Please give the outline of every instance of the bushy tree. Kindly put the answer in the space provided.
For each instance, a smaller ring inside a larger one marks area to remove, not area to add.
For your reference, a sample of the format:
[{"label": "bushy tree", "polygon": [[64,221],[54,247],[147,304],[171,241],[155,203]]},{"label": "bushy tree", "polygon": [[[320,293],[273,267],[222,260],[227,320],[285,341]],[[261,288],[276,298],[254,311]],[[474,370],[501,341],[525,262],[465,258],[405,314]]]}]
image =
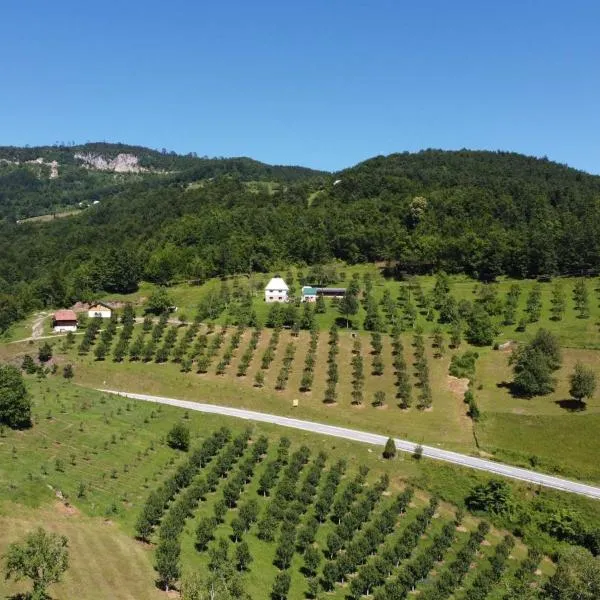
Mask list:
[{"label": "bushy tree", "polygon": [[235,552],[235,556],[236,566],[239,571],[246,571],[253,559],[248,546],[247,542],[241,541],[236,547]]},{"label": "bushy tree", "polygon": [[597,600],[600,596],[600,558],[592,556],[587,550],[577,547],[570,547],[562,552],[555,572],[544,588],[544,597],[554,600]]},{"label": "bushy tree", "polygon": [[23,358],[21,367],[24,372],[28,374],[35,374],[37,371],[37,366],[33,358],[27,353]]},{"label": "bushy tree", "polygon": [[159,315],[169,311],[174,304],[165,287],[157,287],[151,294],[146,304],[145,308],[147,312]]},{"label": "bushy tree", "polygon": [[493,479],[486,483],[476,485],[465,499],[465,503],[470,510],[487,512],[494,515],[503,515],[511,512],[513,508],[512,490],[507,482],[497,479]]},{"label": "bushy tree", "polygon": [[176,423],[167,434],[167,443],[171,448],[179,450],[186,451],[189,449],[190,439],[190,432],[188,427],[182,423]]},{"label": "bushy tree", "polygon": [[570,384],[570,388],[569,392],[572,397],[581,402],[585,399],[590,399],[594,394],[596,387],[596,376],[593,370],[589,367],[577,361],[574,371],[569,378]]},{"label": "bushy tree", "polygon": [[472,344],[478,346],[482,346],[491,345],[496,334],[496,329],[491,317],[480,304],[476,304],[467,319],[467,327],[466,336],[468,341]]},{"label": "bushy tree", "polygon": [[49,533],[39,527],[37,530],[28,534],[23,542],[18,542],[10,544],[5,555],[5,574],[7,579],[13,578],[17,581],[25,578],[31,579],[33,583],[32,600],[41,600],[46,597],[46,589],[49,585],[59,582],[63,573],[67,570],[69,563],[68,541],[66,537],[53,533]]},{"label": "bushy tree", "polygon": [[168,592],[178,579],[180,575],[180,545],[178,540],[174,538],[162,539],[157,548],[156,553],[156,568],[161,586]]},{"label": "bushy tree", "polygon": [[271,595],[272,600],[286,600],[289,590],[291,581],[291,577],[289,571],[282,571],[277,574],[274,580],[272,588]]},{"label": "bushy tree", "polygon": [[554,380],[551,374],[561,366],[561,354],[558,340],[548,331],[540,329],[530,343],[518,349],[510,358],[510,362],[513,366],[514,378],[513,385],[516,393],[526,396],[544,395],[552,392],[554,388]]},{"label": "bushy tree", "polygon": [[311,545],[306,548],[304,555],[304,567],[303,567],[305,574],[312,577],[316,574],[319,566],[322,559],[322,555],[319,549]]},{"label": "bushy tree", "polygon": [[346,327],[349,327],[350,321],[350,317],[354,315],[358,312],[359,304],[357,296],[351,292],[347,290],[340,302],[338,309],[341,315],[345,318],[346,322]]},{"label": "bushy tree", "polygon": [[53,350],[51,345],[47,341],[39,347],[38,353],[38,357],[40,362],[44,363],[48,361],[52,358],[53,354]]}]

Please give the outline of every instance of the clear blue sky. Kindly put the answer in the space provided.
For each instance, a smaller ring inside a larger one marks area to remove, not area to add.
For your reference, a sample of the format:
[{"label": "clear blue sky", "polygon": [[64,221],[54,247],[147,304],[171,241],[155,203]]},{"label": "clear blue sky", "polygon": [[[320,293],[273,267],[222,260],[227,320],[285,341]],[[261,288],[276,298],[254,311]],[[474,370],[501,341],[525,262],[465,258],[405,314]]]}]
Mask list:
[{"label": "clear blue sky", "polygon": [[0,145],[51,144],[57,141],[117,141],[209,156],[249,156],[272,163],[299,164],[331,170],[343,168],[374,155],[432,147],[512,150],[548,158],[600,174],[600,4],[597,0],[409,1],[397,0],[263,0],[227,1],[133,0],[89,2],[68,0],[5,0],[0,21]]}]

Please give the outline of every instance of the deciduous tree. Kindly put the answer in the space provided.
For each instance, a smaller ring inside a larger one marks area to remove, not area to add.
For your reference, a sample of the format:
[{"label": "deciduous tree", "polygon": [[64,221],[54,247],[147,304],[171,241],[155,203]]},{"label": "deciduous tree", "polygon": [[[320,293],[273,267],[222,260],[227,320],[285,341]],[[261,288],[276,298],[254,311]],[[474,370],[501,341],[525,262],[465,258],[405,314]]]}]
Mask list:
[{"label": "deciduous tree", "polygon": [[46,597],[46,589],[49,585],[59,582],[63,573],[67,570],[69,563],[68,541],[66,537],[53,533],[49,533],[39,527],[37,530],[28,534],[23,542],[18,542],[10,544],[5,555],[5,574],[7,579],[13,578],[17,581],[26,578],[31,579],[33,583],[32,600],[41,600]]}]

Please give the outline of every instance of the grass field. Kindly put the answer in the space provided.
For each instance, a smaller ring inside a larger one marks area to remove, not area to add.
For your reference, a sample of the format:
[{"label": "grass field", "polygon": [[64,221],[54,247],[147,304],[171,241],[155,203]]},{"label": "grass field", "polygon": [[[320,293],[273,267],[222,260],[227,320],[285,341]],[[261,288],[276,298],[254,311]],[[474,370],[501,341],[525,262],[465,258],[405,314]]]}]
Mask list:
[{"label": "grass field", "polygon": [[[157,600],[165,597],[153,584],[154,575],[151,550],[128,536],[116,522],[85,516],[75,506],[67,507],[57,500],[35,509],[12,503],[0,503],[0,554],[4,554],[9,543],[21,540],[25,533],[41,525],[47,530],[66,536],[69,540],[70,564],[62,582],[49,588],[50,596],[57,599],[84,598],[90,600],[104,600],[108,598],[123,600],[136,600],[140,599]],[[5,581],[3,577],[0,581],[0,597],[4,597],[29,590],[27,582],[14,583]]]}]

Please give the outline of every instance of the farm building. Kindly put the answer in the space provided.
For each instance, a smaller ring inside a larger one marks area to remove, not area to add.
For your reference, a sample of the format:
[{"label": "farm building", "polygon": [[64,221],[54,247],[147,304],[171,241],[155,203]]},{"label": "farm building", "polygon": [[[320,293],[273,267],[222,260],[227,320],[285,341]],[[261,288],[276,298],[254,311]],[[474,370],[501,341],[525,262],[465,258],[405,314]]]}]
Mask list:
[{"label": "farm building", "polygon": [[287,302],[289,288],[285,281],[281,277],[276,275],[267,284],[265,288],[265,302]]},{"label": "farm building", "polygon": [[74,311],[70,310],[59,310],[54,314],[53,319],[53,326],[54,332],[72,332],[77,330],[77,317]]},{"label": "farm building", "polygon": [[88,318],[105,318],[110,319],[112,314],[112,310],[107,304],[97,302],[91,305],[88,310]]},{"label": "farm building", "polygon": [[317,288],[310,286],[303,286],[301,292],[301,302],[316,302],[317,296]]},{"label": "farm building", "polygon": [[316,294],[322,296],[332,298],[341,298],[345,296],[346,290],[345,288],[316,288]]},{"label": "farm building", "polygon": [[303,286],[302,291],[302,296],[301,298],[302,302],[316,302],[317,296],[321,296],[331,298],[342,298],[346,292],[346,288],[324,288],[308,286]]}]

